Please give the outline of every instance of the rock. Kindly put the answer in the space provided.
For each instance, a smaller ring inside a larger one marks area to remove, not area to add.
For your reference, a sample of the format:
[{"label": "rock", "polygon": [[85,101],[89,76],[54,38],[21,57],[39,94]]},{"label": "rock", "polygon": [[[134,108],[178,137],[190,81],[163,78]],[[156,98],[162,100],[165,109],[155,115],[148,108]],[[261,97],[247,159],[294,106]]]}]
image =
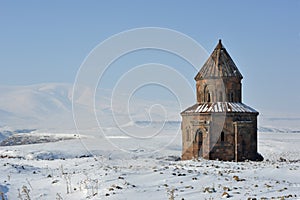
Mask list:
[{"label": "rock", "polygon": [[227,192],[223,192],[222,197],[223,198],[229,198],[230,196]]},{"label": "rock", "polygon": [[237,181],[245,181],[245,179],[241,179],[237,176],[233,176],[233,179]]},{"label": "rock", "polygon": [[211,193],[215,193],[216,192],[215,188],[205,187],[207,188],[204,188],[203,192],[206,193],[206,192]]}]

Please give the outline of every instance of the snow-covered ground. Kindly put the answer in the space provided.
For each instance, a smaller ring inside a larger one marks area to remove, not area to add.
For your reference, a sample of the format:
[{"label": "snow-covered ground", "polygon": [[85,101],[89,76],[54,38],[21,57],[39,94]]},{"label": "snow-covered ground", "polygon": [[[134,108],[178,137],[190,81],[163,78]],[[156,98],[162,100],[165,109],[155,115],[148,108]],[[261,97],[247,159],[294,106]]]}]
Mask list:
[{"label": "snow-covered ground", "polygon": [[[173,193],[175,199],[219,199],[227,195],[232,199],[246,199],[251,198],[264,199],[300,199],[300,134],[294,133],[269,133],[265,132],[259,133],[259,150],[266,160],[259,162],[228,162],[203,160],[191,161],[178,161],[181,152],[180,135],[173,134],[179,128],[175,126],[165,130],[160,134],[150,139],[142,139],[139,143],[130,137],[118,136],[116,130],[113,136],[105,138],[99,133],[83,135],[74,139],[48,143],[7,146],[0,147],[0,164],[1,168],[0,183],[0,189],[5,199],[25,199],[29,197],[33,199],[147,199],[170,199]],[[65,133],[61,137],[68,137],[75,133]],[[42,133],[43,138],[46,133]]]}]

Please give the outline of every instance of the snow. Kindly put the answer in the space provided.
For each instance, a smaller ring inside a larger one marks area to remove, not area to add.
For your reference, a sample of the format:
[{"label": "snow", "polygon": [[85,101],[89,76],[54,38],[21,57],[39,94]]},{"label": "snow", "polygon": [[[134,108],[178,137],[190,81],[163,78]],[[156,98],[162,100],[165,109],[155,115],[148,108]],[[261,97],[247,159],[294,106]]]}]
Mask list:
[{"label": "snow", "polygon": [[68,84],[61,84],[56,83],[52,84],[42,84],[26,86],[0,86],[1,99],[0,100],[0,120],[3,124],[11,126],[15,128],[40,128],[61,127],[65,124],[68,124],[64,127],[72,128],[75,126],[69,126],[73,122],[71,110],[71,93],[72,85]]},{"label": "snow", "polygon": [[189,113],[193,112],[197,113],[202,112],[202,113],[209,112],[241,112],[256,113],[257,111],[250,107],[242,103],[224,102],[216,102],[214,103],[205,103],[199,104],[194,110],[194,106],[184,111],[185,112]]},{"label": "snow", "polygon": [[[258,151],[264,156],[265,160],[261,162],[229,162],[205,160],[198,160],[180,161],[181,149],[180,118],[177,119],[179,111],[175,110],[170,114],[174,104],[166,103],[167,121],[163,123],[159,120],[166,118],[158,112],[149,116],[149,108],[144,106],[150,102],[142,101],[137,101],[132,114],[134,120],[120,120],[121,127],[117,127],[109,118],[114,110],[110,108],[108,91],[102,91],[107,98],[99,107],[99,117],[103,126],[102,130],[93,122],[77,132],[74,127],[71,108],[71,86],[66,84],[39,84],[39,85],[16,87],[1,87],[0,112],[0,143],[7,142],[11,146],[0,146],[0,199],[60,199],[167,199],[174,195],[174,200],[213,199],[227,198],[232,199],[246,199],[250,198],[263,199],[300,199],[300,141],[299,126],[300,118],[275,117],[262,115],[259,121],[260,129],[258,136]],[[87,89],[84,95],[77,98],[81,110],[86,110],[84,117],[94,116],[94,110],[89,105],[89,96],[94,94]],[[139,109],[148,112],[142,115],[137,112]],[[118,109],[118,115],[122,116],[122,112]],[[200,109],[208,109],[207,106]]]},{"label": "snow", "polygon": [[[296,199],[300,197],[300,134],[280,133],[259,133],[259,151],[266,159],[261,162],[228,162],[203,160],[177,161],[181,151],[181,142],[180,135],[174,136],[177,126],[169,126],[163,133],[147,141],[141,140],[139,144],[132,137],[125,137],[115,129],[111,129],[111,136],[104,138],[97,133],[91,134],[74,139],[48,143],[0,147],[0,164],[1,168],[0,183],[0,188],[7,199],[18,199],[18,195],[25,197],[27,191],[32,199],[140,199],[144,198],[151,199],[168,199],[172,190],[176,199],[221,199],[225,191],[230,199],[264,198],[278,198],[292,196],[288,199]],[[73,133],[66,133],[62,136],[69,136]],[[170,138],[174,141],[169,143]]]}]

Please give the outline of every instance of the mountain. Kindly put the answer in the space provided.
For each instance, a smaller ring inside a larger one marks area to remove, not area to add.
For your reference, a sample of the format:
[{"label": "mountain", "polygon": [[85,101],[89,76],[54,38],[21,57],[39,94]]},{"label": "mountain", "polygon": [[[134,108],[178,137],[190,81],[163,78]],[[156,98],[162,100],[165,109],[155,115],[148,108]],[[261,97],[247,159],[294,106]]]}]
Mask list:
[{"label": "mountain", "polygon": [[51,129],[56,130],[71,129],[75,129],[75,122],[78,129],[92,129],[98,126],[99,120],[102,126],[112,126],[128,124],[134,121],[162,121],[179,120],[180,109],[176,109],[176,103],[162,100],[159,105],[155,102],[137,98],[133,98],[123,94],[114,95],[114,101],[111,100],[112,90],[98,89],[95,95],[93,89],[84,87],[77,89],[76,97],[72,108],[72,103],[73,85],[60,83],[47,83],[25,86],[0,86],[0,126],[8,126],[17,129],[29,128],[32,129]]},{"label": "mountain", "polygon": [[1,125],[6,125],[18,128],[44,128],[42,127],[51,128],[58,127],[71,128],[72,116],[71,108],[72,108],[71,100],[72,94],[72,86],[68,84],[38,84],[40,85],[20,86],[0,86],[0,92],[1,96],[0,103],[0,121]]},{"label": "mountain", "polygon": [[[77,88],[76,95],[72,110],[72,103],[73,85],[61,83],[46,83],[26,86],[0,86],[0,127],[6,126],[11,127],[12,132],[18,129],[30,129],[63,130],[70,129],[75,131],[75,124],[78,129],[96,129],[99,125],[105,128],[118,127],[139,126],[152,123],[153,126],[158,126],[159,123],[166,121],[168,126],[172,125],[177,126],[180,124],[180,113],[182,109],[176,100],[173,101],[162,99],[151,100],[140,97],[130,96],[130,94],[122,94],[112,95],[112,91],[107,89],[97,89],[95,94],[94,89],[85,87]],[[295,133],[300,132],[300,118],[283,118],[279,116],[276,117],[268,116],[261,114],[259,121],[259,131],[264,132],[290,132]]]}]

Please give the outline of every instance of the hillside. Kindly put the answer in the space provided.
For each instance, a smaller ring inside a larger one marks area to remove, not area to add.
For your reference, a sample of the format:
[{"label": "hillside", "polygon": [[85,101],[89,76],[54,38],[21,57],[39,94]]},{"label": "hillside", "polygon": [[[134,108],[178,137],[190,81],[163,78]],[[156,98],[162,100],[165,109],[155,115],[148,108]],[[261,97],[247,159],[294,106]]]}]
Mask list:
[{"label": "hillside", "polygon": [[[0,86],[0,91],[1,95],[0,102],[0,126],[6,126],[15,129],[50,129],[54,130],[75,129],[72,110],[72,91],[73,89],[71,84],[53,83],[40,84],[27,86]],[[77,112],[76,119],[80,122],[82,127],[86,129],[92,129],[98,126],[95,120],[95,112],[97,113],[97,117],[103,121],[105,126],[116,125],[112,123],[114,114],[122,125],[136,121],[180,121],[181,119],[179,114],[183,108],[178,107],[178,103],[174,102],[160,100],[160,102],[147,100],[140,98],[133,99],[127,111],[127,104],[123,103],[128,101],[127,96],[122,94],[114,98],[113,105],[111,105],[111,90],[98,89],[95,99],[96,112],[94,109],[94,102],[90,101],[94,99],[94,93],[92,89],[85,88],[75,100],[75,112]],[[300,129],[300,118],[295,117],[285,118],[267,115],[261,113],[259,120],[259,130],[266,132],[298,132]],[[130,115],[130,120],[127,116]],[[121,119],[123,116],[125,120]]]}]

